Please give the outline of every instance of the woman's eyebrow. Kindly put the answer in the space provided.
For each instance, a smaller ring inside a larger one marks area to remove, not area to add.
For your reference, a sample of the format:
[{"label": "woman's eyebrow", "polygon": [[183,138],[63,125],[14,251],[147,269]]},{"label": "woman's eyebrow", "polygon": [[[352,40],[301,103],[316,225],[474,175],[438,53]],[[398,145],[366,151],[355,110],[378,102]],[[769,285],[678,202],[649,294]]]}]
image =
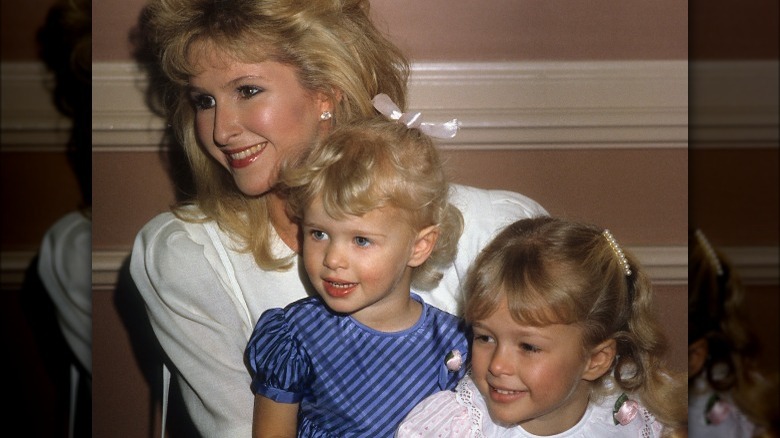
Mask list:
[{"label": "woman's eyebrow", "polygon": [[[243,75],[230,80],[219,87],[221,89],[232,89],[238,84],[247,80],[266,80],[265,76],[258,74],[249,74],[247,75]],[[186,85],[186,89],[189,94],[194,92],[207,94],[206,90],[198,86],[194,85],[191,82]]]}]

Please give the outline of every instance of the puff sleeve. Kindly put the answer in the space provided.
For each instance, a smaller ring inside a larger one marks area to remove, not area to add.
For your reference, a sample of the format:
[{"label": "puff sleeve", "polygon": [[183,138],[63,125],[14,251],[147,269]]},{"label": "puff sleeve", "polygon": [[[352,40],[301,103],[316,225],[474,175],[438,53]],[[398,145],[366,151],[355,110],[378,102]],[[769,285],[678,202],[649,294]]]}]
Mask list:
[{"label": "puff sleeve", "polygon": [[251,387],[254,392],[281,403],[297,403],[301,401],[303,394],[311,375],[311,366],[306,353],[286,319],[284,309],[270,309],[262,314],[248,343],[246,353],[248,362],[253,374]]},{"label": "puff sleeve", "polygon": [[452,391],[441,391],[426,398],[409,413],[400,425],[394,436],[398,438],[422,438],[430,436],[455,438],[460,437],[469,437],[472,425],[468,409],[456,402],[456,393]]}]

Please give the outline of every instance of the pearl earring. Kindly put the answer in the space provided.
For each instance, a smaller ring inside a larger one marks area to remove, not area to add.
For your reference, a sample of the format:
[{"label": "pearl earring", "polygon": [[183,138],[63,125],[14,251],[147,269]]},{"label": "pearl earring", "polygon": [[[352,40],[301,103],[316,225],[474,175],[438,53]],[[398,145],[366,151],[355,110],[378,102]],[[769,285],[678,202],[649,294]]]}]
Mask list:
[{"label": "pearl earring", "polygon": [[323,121],[328,120],[332,118],[332,113],[329,111],[325,111],[320,115],[320,119]]}]

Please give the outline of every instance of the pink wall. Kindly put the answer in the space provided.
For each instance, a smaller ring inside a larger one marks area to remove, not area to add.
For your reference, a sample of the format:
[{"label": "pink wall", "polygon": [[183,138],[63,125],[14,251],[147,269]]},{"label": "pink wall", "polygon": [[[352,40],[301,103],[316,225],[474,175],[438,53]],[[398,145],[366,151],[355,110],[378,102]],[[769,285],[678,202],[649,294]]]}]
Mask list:
[{"label": "pink wall", "polygon": [[[586,2],[555,0],[373,0],[373,13],[394,41],[415,61],[658,60],[687,60],[689,53],[689,2],[676,0],[595,0]],[[685,238],[685,211],[673,211],[665,221],[655,221],[643,211],[628,212],[619,206],[632,204],[632,196],[640,196],[649,205],[688,204],[688,192],[675,189],[687,183],[688,154],[685,150],[645,150],[564,154],[556,151],[522,151],[448,152],[460,183],[519,190],[543,202],[551,212],[586,217],[597,222],[614,222],[628,230],[640,230],[628,239],[635,245],[681,245]],[[718,187],[725,191],[729,186],[719,175],[726,173],[746,186],[713,200],[694,194],[690,214],[706,217],[709,234],[728,243],[777,244],[777,206],[766,199],[777,199],[777,168],[754,169],[777,162],[777,151],[745,150],[704,152],[693,162],[691,189]],[[95,323],[94,436],[147,436],[158,427],[158,419],[149,414],[150,389],[132,351],[114,290],[96,290],[94,302]],[[127,250],[138,227],[173,201],[173,188],[157,153],[110,152],[94,154],[94,229],[96,249]],[[740,3],[691,0],[690,52],[704,59],[777,59],[777,1],[769,0]],[[21,248],[36,248],[45,223],[7,215],[9,211],[29,211],[31,200],[46,199],[46,189],[36,184],[39,175],[25,167],[32,161],[25,153],[3,153],[3,219],[15,232],[2,239]],[[95,62],[132,61],[130,33],[146,0],[95,0],[93,7],[93,58]],[[35,61],[34,34],[52,0],[1,1],[0,6],[2,61]],[[684,286],[666,286],[658,289],[661,315],[672,333],[684,333]],[[57,218],[75,196],[75,185],[63,182],[57,202],[43,202],[35,208],[39,218]],[[777,286],[762,287],[752,296],[758,321],[770,320],[777,305]],[[61,156],[47,155],[39,161],[47,164],[48,181],[67,181],[69,170]],[[651,187],[620,187],[613,193],[606,188],[620,186],[623,174],[657,174],[657,183]],[[604,171],[598,180],[578,181],[566,176],[566,169],[579,165],[598,166]],[[751,215],[746,221],[719,213],[718,200]],[[677,341],[669,358],[679,368],[686,362],[685,350]],[[762,333],[768,345],[777,345],[777,332],[770,329]],[[767,362],[777,367],[777,350]],[[741,193],[753,193],[757,198],[745,198]]]},{"label": "pink wall", "polygon": [[[687,56],[687,5],[679,0],[601,0],[581,2],[554,0],[495,0],[488,2],[473,0],[377,0],[372,2],[374,17],[413,61],[653,60],[684,60]],[[614,224],[616,232],[635,245],[682,245],[685,240],[687,191],[679,189],[686,186],[687,152],[683,149],[638,149],[599,151],[532,150],[523,151],[473,150],[460,151],[455,148],[446,153],[457,181],[478,186],[520,191],[542,202],[551,212]],[[126,250],[138,229],[156,213],[166,210],[174,199],[174,189],[157,152],[95,152],[93,247],[102,250]],[[153,422],[146,413],[137,411],[148,399],[150,389],[138,367],[125,367],[123,382],[113,383],[113,373],[95,373],[95,432],[109,432],[117,425],[144,435]],[[94,54],[95,61],[130,61],[133,48],[127,35],[136,22],[143,0],[105,0],[95,3]],[[95,290],[95,310],[103,313],[99,320],[106,335],[96,336],[94,345],[104,348],[94,364],[135,362],[127,344],[129,340],[114,312],[121,290]],[[659,310],[670,334],[685,332],[685,288],[681,286],[658,287]],[[683,369],[687,358],[684,342],[676,335],[669,358],[677,369]],[[654,185],[625,184],[634,175],[658,175]],[[583,166],[599,177],[580,182],[575,176]],[[115,412],[134,406],[135,421],[128,415],[117,416]],[[633,208],[637,196],[650,211]],[[656,206],[673,205],[668,211]],[[134,181],[132,185],[115,182]]]},{"label": "pink wall", "polygon": [[[567,60],[687,59],[687,3],[676,0],[598,0],[583,2],[564,0],[459,0],[455,3],[449,0],[373,0],[372,9],[377,21],[400,47],[415,61]],[[94,4],[94,60],[99,61],[116,61],[130,59],[132,50],[127,33],[135,24],[145,0],[102,0]]]},{"label": "pink wall", "polygon": [[35,34],[38,28],[43,24],[45,16],[50,6],[56,2],[52,0],[33,0],[17,1],[3,0],[0,4],[0,53],[3,61],[12,61],[25,60],[32,61],[37,59],[37,50],[35,40]]}]

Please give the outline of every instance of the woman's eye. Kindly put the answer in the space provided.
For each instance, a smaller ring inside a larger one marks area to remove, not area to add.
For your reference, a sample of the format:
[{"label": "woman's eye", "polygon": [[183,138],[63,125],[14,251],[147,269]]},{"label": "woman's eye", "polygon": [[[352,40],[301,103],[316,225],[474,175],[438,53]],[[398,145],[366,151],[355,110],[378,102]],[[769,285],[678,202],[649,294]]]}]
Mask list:
[{"label": "woman's eye", "polygon": [[214,107],[216,103],[214,97],[207,95],[195,95],[191,97],[193,104],[197,110],[202,110],[209,109]]},{"label": "woman's eye", "polygon": [[244,86],[240,86],[237,90],[241,98],[247,99],[252,97],[261,92],[263,90],[259,87],[248,85]]},{"label": "woman's eye", "polygon": [[371,241],[367,238],[358,236],[354,238],[355,244],[359,247],[366,247],[370,245]]}]

